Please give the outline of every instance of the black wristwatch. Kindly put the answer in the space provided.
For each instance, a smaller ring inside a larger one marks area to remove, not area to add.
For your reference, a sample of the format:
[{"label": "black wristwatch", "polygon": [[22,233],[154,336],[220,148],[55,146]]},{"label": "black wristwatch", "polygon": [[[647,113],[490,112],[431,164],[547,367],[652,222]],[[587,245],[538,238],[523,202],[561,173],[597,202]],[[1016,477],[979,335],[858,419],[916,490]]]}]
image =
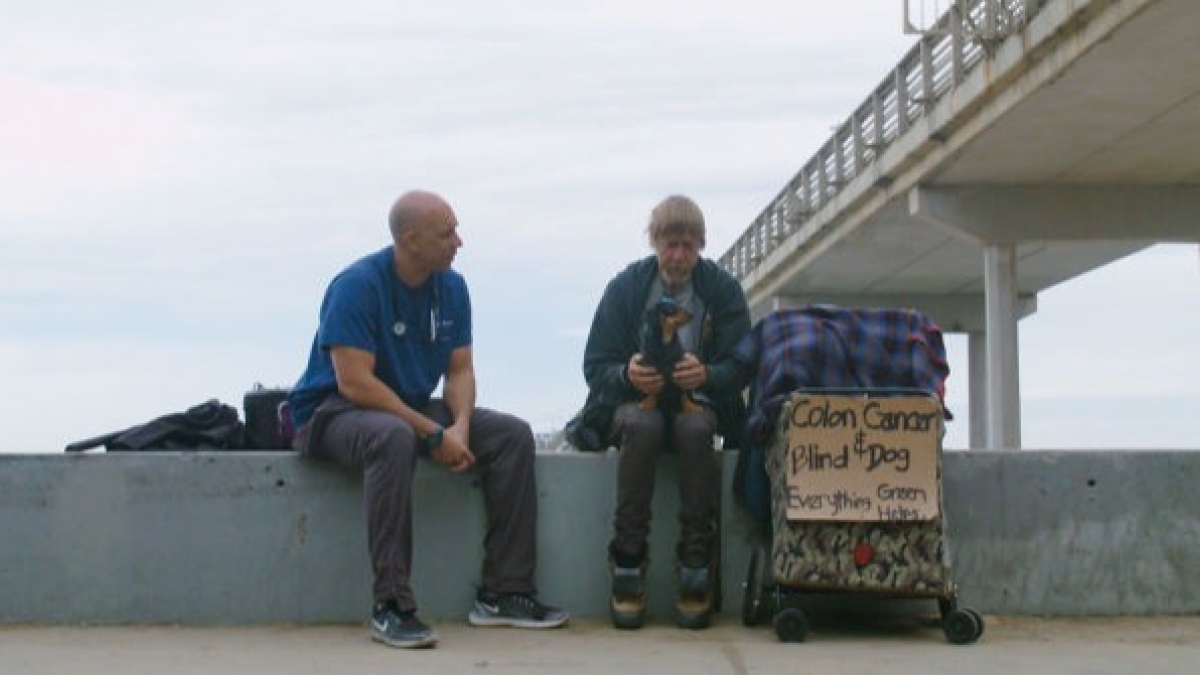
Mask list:
[{"label": "black wristwatch", "polygon": [[428,450],[433,450],[439,447],[442,443],[444,430],[440,425],[435,425],[435,429],[421,439]]}]

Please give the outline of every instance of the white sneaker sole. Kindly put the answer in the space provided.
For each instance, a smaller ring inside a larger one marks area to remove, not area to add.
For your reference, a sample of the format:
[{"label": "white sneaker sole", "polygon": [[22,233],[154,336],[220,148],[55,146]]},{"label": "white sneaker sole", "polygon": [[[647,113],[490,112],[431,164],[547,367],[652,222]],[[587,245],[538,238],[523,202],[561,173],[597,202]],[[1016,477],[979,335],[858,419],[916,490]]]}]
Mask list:
[{"label": "white sneaker sole", "polygon": [[469,625],[477,627],[510,627],[532,629],[546,629],[555,628],[565,625],[569,620],[569,616],[556,619],[539,620],[529,619],[516,619],[486,615],[472,611],[468,616]]},{"label": "white sneaker sole", "polygon": [[393,648],[405,648],[409,649],[428,648],[435,646],[439,637],[435,634],[420,639],[403,641],[390,639],[376,632],[372,631],[371,636],[372,640]]}]

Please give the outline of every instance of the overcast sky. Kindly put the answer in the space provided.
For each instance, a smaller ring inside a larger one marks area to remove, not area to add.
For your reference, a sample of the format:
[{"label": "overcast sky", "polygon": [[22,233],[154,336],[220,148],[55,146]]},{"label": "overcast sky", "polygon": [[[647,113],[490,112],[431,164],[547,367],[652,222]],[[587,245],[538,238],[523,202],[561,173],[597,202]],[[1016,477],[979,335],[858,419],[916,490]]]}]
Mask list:
[{"label": "overcast sky", "polygon": [[[627,262],[650,252],[642,234],[650,208],[670,192],[696,198],[709,220],[708,255],[717,258],[915,42],[901,30],[902,0],[661,2],[477,1],[41,1],[6,4],[0,24],[0,338],[0,413],[7,452],[56,452],[71,441],[127,427],[214,397],[238,407],[251,385],[290,386],[305,363],[324,286],[346,263],[387,244],[386,211],[397,194],[415,187],[441,192],[457,210],[465,243],[456,263],[472,287],[480,404],[521,414],[541,432],[562,426],[585,397],[580,361],[591,314],[607,280]],[[1025,448],[1200,448],[1200,256],[1194,246],[1163,245],[1041,294],[1038,314],[1020,324]],[[951,336],[948,449],[968,444],[965,340]]]}]

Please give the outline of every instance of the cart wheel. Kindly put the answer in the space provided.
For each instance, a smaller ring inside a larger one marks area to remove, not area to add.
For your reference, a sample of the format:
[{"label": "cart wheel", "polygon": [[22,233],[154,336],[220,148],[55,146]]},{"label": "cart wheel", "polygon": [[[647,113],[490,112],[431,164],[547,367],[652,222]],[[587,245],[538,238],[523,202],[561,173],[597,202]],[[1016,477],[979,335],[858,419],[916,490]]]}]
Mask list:
[{"label": "cart wheel", "polygon": [[948,614],[943,620],[943,629],[947,639],[951,644],[962,645],[973,643],[981,636],[983,630],[982,617],[972,611],[957,609]]},{"label": "cart wheel", "polygon": [[778,639],[782,642],[803,642],[808,635],[809,627],[806,615],[799,609],[791,607],[782,610],[775,615],[773,622]]},{"label": "cart wheel", "polygon": [[979,612],[972,608],[965,607],[961,610],[972,615],[978,626],[978,630],[976,636],[977,640],[984,632],[985,622],[983,617]]},{"label": "cart wheel", "polygon": [[747,575],[744,588],[742,611],[742,621],[744,626],[753,627],[759,624],[766,616],[766,598],[765,577],[767,562],[765,549],[761,546],[755,546],[751,552]]}]

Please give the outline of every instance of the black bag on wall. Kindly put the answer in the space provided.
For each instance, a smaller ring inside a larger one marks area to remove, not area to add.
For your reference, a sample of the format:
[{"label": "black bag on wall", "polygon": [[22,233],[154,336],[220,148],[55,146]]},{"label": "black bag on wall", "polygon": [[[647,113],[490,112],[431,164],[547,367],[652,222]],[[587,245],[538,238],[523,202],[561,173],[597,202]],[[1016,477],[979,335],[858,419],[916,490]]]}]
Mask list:
[{"label": "black bag on wall", "polygon": [[243,404],[248,447],[252,449],[290,449],[291,438],[288,430],[289,426],[284,419],[286,399],[290,388],[267,388],[257,383],[253,389],[245,394]]}]

